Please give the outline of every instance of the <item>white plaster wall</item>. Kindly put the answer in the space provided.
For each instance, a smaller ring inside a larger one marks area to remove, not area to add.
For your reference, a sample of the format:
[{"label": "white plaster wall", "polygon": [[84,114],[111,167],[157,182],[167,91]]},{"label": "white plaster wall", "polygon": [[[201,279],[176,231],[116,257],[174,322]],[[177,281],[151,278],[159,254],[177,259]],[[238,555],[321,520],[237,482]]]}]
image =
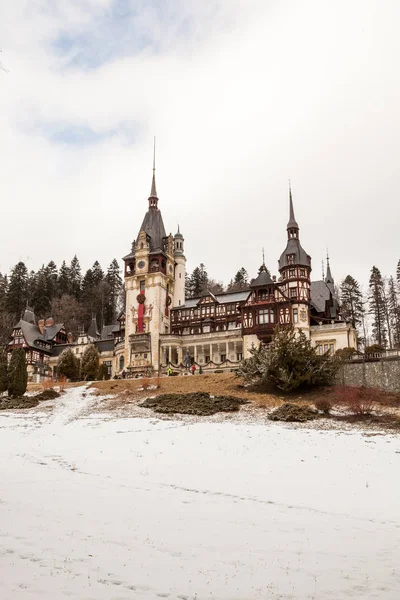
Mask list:
[{"label": "white plaster wall", "polygon": [[184,305],[185,301],[185,284],[186,264],[186,260],[184,256],[177,256],[176,258],[175,277],[175,281],[173,299],[173,307]]}]

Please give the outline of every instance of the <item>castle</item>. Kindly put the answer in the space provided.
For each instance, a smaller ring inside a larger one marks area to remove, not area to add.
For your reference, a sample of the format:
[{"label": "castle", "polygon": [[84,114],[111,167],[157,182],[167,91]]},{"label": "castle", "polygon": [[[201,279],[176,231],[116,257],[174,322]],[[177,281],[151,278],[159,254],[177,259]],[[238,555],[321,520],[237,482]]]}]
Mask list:
[{"label": "castle", "polygon": [[[173,236],[166,234],[156,188],[155,165],[147,211],[130,251],[124,258],[125,307],[115,323],[98,332],[95,320],[91,324],[90,329],[75,342],[68,338],[62,324],[42,322],[36,325],[35,316],[28,311],[14,329],[9,351],[20,340],[27,352],[28,364],[42,366],[56,375],[58,357],[66,347],[72,347],[79,357],[88,344],[94,344],[99,351],[101,362],[106,364],[110,376],[126,375],[132,377],[144,374],[165,372],[169,368],[177,372],[185,372],[193,363],[203,372],[235,368],[247,357],[252,346],[270,342],[276,325],[290,325],[305,332],[320,353],[333,352],[346,347],[357,347],[356,330],[343,320],[328,260],[326,278],[311,282],[311,258],[301,245],[298,224],[295,217],[292,194],[289,186],[289,216],[286,245],[278,261],[279,277],[271,276],[264,262],[247,290],[232,293],[214,294],[206,290],[198,298],[185,298],[186,259],[183,234],[179,231]],[[41,374],[44,369],[37,368],[30,371]]]}]

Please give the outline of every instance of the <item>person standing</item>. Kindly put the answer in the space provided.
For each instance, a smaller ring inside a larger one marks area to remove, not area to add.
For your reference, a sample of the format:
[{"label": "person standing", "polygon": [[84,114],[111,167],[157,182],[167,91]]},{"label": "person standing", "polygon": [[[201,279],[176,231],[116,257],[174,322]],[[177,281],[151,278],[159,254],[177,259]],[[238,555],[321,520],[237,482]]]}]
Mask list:
[{"label": "person standing", "polygon": [[191,371],[192,375],[194,375],[196,370],[196,367],[194,363],[191,367]]}]

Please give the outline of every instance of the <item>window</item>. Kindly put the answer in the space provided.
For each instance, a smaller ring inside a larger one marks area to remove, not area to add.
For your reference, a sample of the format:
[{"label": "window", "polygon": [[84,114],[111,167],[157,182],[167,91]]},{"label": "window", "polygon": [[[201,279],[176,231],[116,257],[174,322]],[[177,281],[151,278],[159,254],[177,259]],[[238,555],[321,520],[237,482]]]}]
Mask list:
[{"label": "window", "polygon": [[293,254],[288,254],[287,257],[287,264],[294,264],[295,260],[295,255]]},{"label": "window", "polygon": [[205,363],[211,362],[210,361],[210,355],[206,355],[205,358]]},{"label": "window", "polygon": [[179,273],[179,277],[181,280],[182,276],[182,273]]},{"label": "window", "polygon": [[290,269],[289,272],[289,277],[295,277],[295,269]]},{"label": "window", "polygon": [[334,344],[332,343],[330,344],[329,345],[330,354],[332,354],[333,356],[334,352]]},{"label": "window", "polygon": [[304,277],[306,276],[305,269],[300,269],[300,276]]},{"label": "window", "polygon": [[237,353],[237,361],[239,361],[243,360],[243,354],[241,353]]},{"label": "window", "polygon": [[290,288],[290,297],[292,298],[296,298],[297,296],[297,288]]},{"label": "window", "polygon": [[225,362],[226,360],[226,354],[221,354],[220,358],[221,360],[221,362]]},{"label": "window", "polygon": [[260,290],[259,293],[259,300],[267,300],[268,298],[268,291],[266,290]]},{"label": "window", "polygon": [[140,292],[144,292],[145,288],[145,280],[141,280],[140,283]]},{"label": "window", "polygon": [[181,305],[181,301],[179,299],[179,307]]},{"label": "window", "polygon": [[120,370],[124,369],[124,356],[121,356],[119,360],[119,368]]},{"label": "window", "polygon": [[261,309],[259,312],[259,324],[264,324],[269,323],[269,310],[267,309]]},{"label": "window", "polygon": [[270,323],[274,323],[275,321],[275,314],[273,310],[270,310]]},{"label": "window", "polygon": [[293,323],[296,324],[298,323],[298,309],[296,308],[294,309],[293,310]]}]

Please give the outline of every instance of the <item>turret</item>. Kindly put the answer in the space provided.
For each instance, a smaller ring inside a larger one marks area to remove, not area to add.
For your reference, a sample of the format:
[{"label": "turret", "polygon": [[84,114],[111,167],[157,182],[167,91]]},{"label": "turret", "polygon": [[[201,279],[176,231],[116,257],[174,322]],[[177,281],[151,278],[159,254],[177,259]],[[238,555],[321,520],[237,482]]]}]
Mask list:
[{"label": "turret", "polygon": [[185,304],[185,288],[186,266],[186,258],[184,252],[184,238],[178,226],[178,230],[174,237],[174,248],[175,270],[175,281],[173,301],[173,306],[180,306]]},{"label": "turret", "polygon": [[305,251],[301,245],[299,237],[299,226],[295,218],[291,188],[289,183],[289,220],[287,226],[287,235],[288,239],[286,247],[279,260],[279,271],[281,275],[281,289],[283,294],[291,303],[292,319],[293,325],[306,330],[309,326],[310,278],[311,268],[311,258]]}]

